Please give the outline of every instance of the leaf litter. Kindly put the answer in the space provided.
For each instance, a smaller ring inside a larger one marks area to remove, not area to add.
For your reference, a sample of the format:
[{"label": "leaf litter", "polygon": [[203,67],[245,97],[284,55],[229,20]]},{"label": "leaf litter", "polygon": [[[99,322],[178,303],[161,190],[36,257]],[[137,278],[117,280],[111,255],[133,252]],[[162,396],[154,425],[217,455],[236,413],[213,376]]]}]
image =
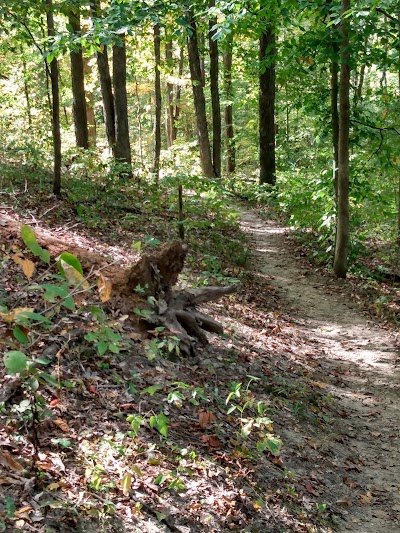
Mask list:
[{"label": "leaf litter", "polygon": [[[395,407],[391,394],[397,391],[394,375],[383,374],[377,362],[351,358],[347,355],[376,348],[381,341],[380,331],[375,331],[369,347],[365,330],[348,335],[347,347],[335,339],[344,330],[332,324],[344,313],[339,297],[311,289],[314,280],[302,274],[284,240],[284,234],[259,231],[265,225],[253,214],[243,213],[245,229],[253,242],[255,263],[241,274],[242,291],[207,307],[207,312],[224,323],[225,336],[210,335],[210,345],[195,358],[173,361],[160,357],[150,360],[130,323],[114,309],[114,319],[122,333],[133,340],[117,353],[105,352],[101,357],[84,336],[93,329],[89,318],[60,310],[60,328],[34,345],[35,357],[56,343],[51,368],[64,387],[57,391],[48,385],[43,392],[48,412],[40,424],[40,446],[35,472],[30,471],[32,447],[26,425],[6,411],[2,411],[0,436],[2,471],[0,478],[1,519],[6,531],[217,531],[279,532],[384,531],[387,523],[395,524],[399,517],[397,475]],[[16,277],[18,262],[8,262],[3,271],[3,286],[11,299],[19,290]],[[10,389],[7,405],[16,408],[22,398],[19,386]],[[274,244],[273,237],[279,244],[279,259],[263,251]],[[17,305],[31,308],[31,294],[27,293]],[[309,301],[300,299],[311,292]]]}]

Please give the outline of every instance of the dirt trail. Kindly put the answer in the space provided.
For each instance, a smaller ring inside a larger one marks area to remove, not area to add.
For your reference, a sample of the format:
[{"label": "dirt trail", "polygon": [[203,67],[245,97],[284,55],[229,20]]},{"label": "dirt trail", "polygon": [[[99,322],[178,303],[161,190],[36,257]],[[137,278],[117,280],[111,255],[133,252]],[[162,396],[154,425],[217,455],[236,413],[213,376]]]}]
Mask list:
[{"label": "dirt trail", "polygon": [[333,367],[341,373],[341,383],[332,390],[338,407],[347,413],[346,418],[340,421],[341,431],[345,436],[345,443],[333,445],[338,464],[350,455],[359,457],[360,461],[352,474],[357,490],[343,482],[343,487],[336,487],[336,492],[343,494],[342,502],[338,504],[343,517],[340,521],[338,530],[342,532],[363,533],[383,533],[391,531],[400,531],[400,380],[399,351],[395,348],[394,338],[374,324],[358,310],[354,309],[343,294],[330,292],[323,277],[309,273],[299,263],[285,241],[285,230],[277,222],[260,220],[252,211],[242,210],[242,227],[256,247],[256,256],[261,272],[272,277],[271,283],[278,291],[284,304],[288,306],[293,321],[303,336],[318,346],[328,372]]}]

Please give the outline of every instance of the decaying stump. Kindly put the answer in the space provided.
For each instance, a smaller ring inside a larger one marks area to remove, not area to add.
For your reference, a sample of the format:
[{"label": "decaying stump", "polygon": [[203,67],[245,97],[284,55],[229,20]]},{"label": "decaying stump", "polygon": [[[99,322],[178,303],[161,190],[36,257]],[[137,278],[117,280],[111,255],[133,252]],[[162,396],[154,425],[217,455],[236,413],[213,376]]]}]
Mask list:
[{"label": "decaying stump", "polygon": [[[163,326],[181,340],[181,352],[187,355],[194,353],[196,342],[204,346],[208,343],[205,332],[222,333],[223,329],[220,323],[197,310],[198,305],[217,300],[237,290],[237,285],[221,287],[189,288],[179,290],[173,289],[184,266],[187,250],[180,240],[161,246],[151,253],[143,254],[133,266],[127,268],[118,264],[110,264],[106,257],[73,243],[54,238],[50,229],[34,228],[37,239],[41,246],[49,250],[53,259],[66,250],[79,258],[85,271],[99,271],[112,282],[112,293],[110,304],[125,313],[134,315],[134,308],[147,309],[152,312],[151,317],[142,320],[149,331],[158,326]],[[0,223],[0,242],[19,243],[23,246],[20,236],[21,221],[2,213]],[[152,297],[153,306],[148,304],[148,297]]]},{"label": "decaying stump", "polygon": [[205,332],[223,333],[222,324],[197,310],[196,306],[219,299],[238,290],[236,285],[221,287],[191,288],[180,290],[174,290],[172,286],[177,283],[179,275],[183,268],[187,250],[180,240],[175,242],[162,246],[159,251],[149,254],[145,254],[125,275],[125,285],[115,287],[126,297],[134,292],[138,286],[145,291],[146,296],[152,296],[154,303],[152,316],[145,320],[151,329],[157,326],[163,326],[181,340],[181,352],[187,355],[194,353],[195,340],[205,347],[208,342]]}]

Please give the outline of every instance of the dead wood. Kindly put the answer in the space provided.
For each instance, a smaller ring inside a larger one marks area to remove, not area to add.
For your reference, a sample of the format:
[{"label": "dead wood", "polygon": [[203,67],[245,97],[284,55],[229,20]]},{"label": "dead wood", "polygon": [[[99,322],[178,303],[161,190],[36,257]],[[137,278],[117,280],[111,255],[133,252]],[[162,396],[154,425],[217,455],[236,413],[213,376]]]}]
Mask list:
[{"label": "dead wood", "polygon": [[[143,254],[135,264],[127,268],[109,263],[109,259],[75,244],[65,242],[52,236],[50,230],[34,228],[39,245],[48,249],[54,258],[67,250],[79,258],[84,268],[95,270],[101,268],[103,274],[112,281],[112,294],[110,305],[136,317],[133,312],[134,308],[152,310],[152,317],[142,321],[150,331],[155,326],[163,326],[172,334],[178,336],[181,342],[181,351],[186,355],[194,353],[196,342],[203,346],[209,343],[205,331],[221,334],[223,330],[222,325],[212,318],[197,310],[197,306],[219,299],[238,290],[236,285],[221,287],[188,288],[181,290],[173,290],[183,269],[187,251],[186,247],[180,240],[165,244],[153,252]],[[3,242],[23,244],[20,238],[21,222],[1,213],[0,236]],[[153,300],[153,306],[148,303],[149,295]]]}]

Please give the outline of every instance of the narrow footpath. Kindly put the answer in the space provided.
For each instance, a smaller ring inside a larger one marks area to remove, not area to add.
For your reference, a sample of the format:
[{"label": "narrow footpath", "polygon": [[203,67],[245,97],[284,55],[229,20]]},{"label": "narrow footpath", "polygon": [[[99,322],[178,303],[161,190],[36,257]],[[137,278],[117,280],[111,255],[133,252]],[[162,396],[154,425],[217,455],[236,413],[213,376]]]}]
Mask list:
[{"label": "narrow footpath", "polygon": [[[296,258],[286,242],[285,229],[276,222],[262,220],[253,211],[242,210],[242,227],[254,247],[255,259],[261,272],[271,277],[271,283],[278,293],[300,335],[317,346],[327,372],[333,369],[341,374],[341,380],[332,392],[339,410],[347,414],[341,422],[341,431],[344,436],[343,443],[332,443],[330,454],[334,450],[338,464],[345,459],[349,452],[360,459],[353,474],[354,486],[343,480],[342,497],[336,506],[340,509],[338,531],[357,533],[382,533],[400,530],[400,359],[394,336],[379,327],[351,303],[347,301],[344,293],[330,290],[327,278],[307,271]],[[358,489],[356,500],[353,489],[356,485]]]}]

